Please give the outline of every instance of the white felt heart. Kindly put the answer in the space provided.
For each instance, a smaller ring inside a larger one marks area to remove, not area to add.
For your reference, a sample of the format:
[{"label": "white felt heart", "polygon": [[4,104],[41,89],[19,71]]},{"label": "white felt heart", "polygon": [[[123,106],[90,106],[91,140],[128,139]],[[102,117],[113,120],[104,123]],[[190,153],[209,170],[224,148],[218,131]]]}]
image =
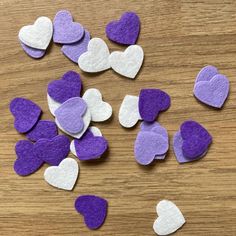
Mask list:
[{"label": "white felt heart", "polygon": [[156,219],[153,225],[153,228],[156,234],[161,235],[168,235],[174,232],[180,228],[185,223],[185,219],[183,215],[176,205],[172,202],[167,200],[163,200],[159,202],[156,208],[157,213],[159,217]]},{"label": "white felt heart", "polygon": [[126,128],[130,128],[134,126],[138,121],[138,120],[142,120],[141,119],[139,112],[138,101],[139,103],[139,97],[130,95],[126,95],[124,98],[122,103],[120,107],[119,114],[119,121],[122,126]]},{"label": "white felt heart", "polygon": [[93,89],[88,89],[84,94],[82,98],[84,99],[87,104],[89,111],[90,109],[91,116],[91,120],[95,122],[101,122],[106,120],[110,118],[112,114],[112,107],[107,103],[102,100],[102,95],[98,89],[92,88]]},{"label": "white felt heart", "polygon": [[106,44],[102,39],[98,38],[94,38],[89,41],[87,48],[87,52],[84,53],[79,57],[78,62],[80,69],[86,72],[90,72],[93,73],[102,71],[106,70],[110,68],[109,59],[108,59],[110,54],[109,50]]},{"label": "white felt heart", "polygon": [[28,46],[29,46],[33,48],[46,50],[51,40],[53,32],[53,28],[52,21],[47,17],[42,16],[42,17],[37,18],[37,19],[33,25],[31,25],[23,26],[20,30],[18,35],[21,42],[22,42]]},{"label": "white felt heart", "polygon": [[50,94],[47,94],[47,100],[49,109],[52,115],[55,116],[55,112],[57,108],[58,109],[60,106],[62,104],[56,101],[52,98],[48,95]]},{"label": "white felt heart", "polygon": [[135,78],[135,77],[140,69],[143,61],[144,55],[144,53],[142,47],[138,45],[131,45],[123,52],[115,51],[110,54],[109,59],[110,64],[113,70],[122,75],[129,78]]},{"label": "white felt heart", "polygon": [[74,186],[78,176],[79,169],[77,161],[71,158],[66,158],[58,165],[60,166],[52,166],[47,168],[44,173],[44,178],[46,182],[55,187],[66,190],[72,190]]}]

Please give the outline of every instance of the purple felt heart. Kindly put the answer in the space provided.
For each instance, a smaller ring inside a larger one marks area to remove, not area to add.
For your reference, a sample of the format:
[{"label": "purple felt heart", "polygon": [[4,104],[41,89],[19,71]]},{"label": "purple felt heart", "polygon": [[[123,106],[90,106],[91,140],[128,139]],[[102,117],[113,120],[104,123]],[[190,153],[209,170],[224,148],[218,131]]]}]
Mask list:
[{"label": "purple felt heart", "polygon": [[209,81],[213,78],[212,77],[218,74],[218,69],[216,67],[209,65],[204,67],[203,67],[199,73],[198,74],[196,78],[195,83],[197,83],[201,81]]},{"label": "purple felt heart", "polygon": [[84,33],[84,29],[82,25],[78,23],[74,22],[73,23],[73,18],[70,12],[65,10],[60,10],[62,11],[58,11],[54,19],[53,24],[53,40],[55,43],[66,44],[70,44],[76,42],[77,42],[83,37]]},{"label": "purple felt heart", "polygon": [[45,138],[49,139],[54,137],[58,135],[58,132],[56,124],[54,121],[42,120],[40,120],[33,128],[33,129],[28,132],[26,136],[28,136],[26,137],[32,141],[36,141],[40,139]]},{"label": "purple felt heart", "polygon": [[65,56],[69,58],[72,61],[76,63],[78,63],[78,60],[81,55],[87,51],[87,47],[90,40],[90,34],[86,29],[83,38],[77,42],[76,42],[72,44],[63,45],[63,48],[62,46],[61,50]]},{"label": "purple felt heart", "polygon": [[140,30],[140,20],[137,14],[133,12],[125,12],[121,17],[119,21],[113,21],[109,23],[106,27],[106,34],[109,39],[117,43],[127,45],[132,45],[136,43]]},{"label": "purple felt heart", "polygon": [[15,147],[15,151],[17,156],[17,158],[14,164],[14,169],[17,174],[23,176],[29,175],[33,173],[39,169],[42,166],[43,162],[44,161],[37,157],[34,150],[34,144],[27,140],[21,140],[19,141],[18,141]]},{"label": "purple felt heart", "polygon": [[37,105],[31,101],[27,99],[21,98],[15,98],[11,101],[10,106],[10,110],[14,117],[15,117],[14,126],[17,131],[21,133],[25,133],[29,131],[37,122],[40,116],[41,112],[41,108]]},{"label": "purple felt heart", "polygon": [[229,81],[226,76],[220,74],[216,74],[210,81],[202,81],[195,84],[194,89],[194,94],[197,99],[206,104],[213,107],[217,108],[221,108],[223,105],[229,93]]},{"label": "purple felt heart", "polygon": [[75,202],[75,207],[76,211],[82,215],[83,215],[85,224],[86,224],[89,229],[96,229],[100,227],[104,222],[107,214],[108,202],[104,199],[100,197],[92,195],[84,195],[78,197]]},{"label": "purple felt heart", "polygon": [[61,161],[65,158],[66,158],[69,153],[70,149],[70,142],[69,138],[64,135],[59,135],[51,139],[41,139],[36,142],[34,146],[34,149],[36,156],[50,165],[56,166],[60,164]]},{"label": "purple felt heart", "polygon": [[73,97],[75,98],[71,98],[62,104],[55,112],[55,116],[58,122],[63,129],[68,132],[74,134],[78,133],[83,130],[84,124],[82,116],[85,113],[87,109],[87,105],[85,101],[81,98],[77,97]]},{"label": "purple felt heart", "polygon": [[47,50],[44,50],[32,48],[26,45],[22,42],[20,41],[21,46],[27,55],[28,55],[33,58],[37,59],[41,58],[45,55],[46,51]]},{"label": "purple felt heart", "polygon": [[82,82],[79,74],[73,71],[69,71],[65,73],[60,80],[55,80],[49,83],[47,91],[50,97],[56,101],[60,103],[62,103],[73,97],[80,97],[81,90],[82,88]]},{"label": "purple felt heart", "polygon": [[182,124],[180,128],[181,136],[183,140],[182,150],[185,157],[191,160],[193,160],[198,157],[202,155],[206,152],[208,148],[212,141],[212,137],[205,128],[198,123],[194,121],[187,121]]},{"label": "purple felt heart", "polygon": [[140,91],[139,100],[139,111],[141,118],[145,121],[149,122],[153,122],[161,111],[167,110],[170,106],[170,96],[166,93],[163,91],[159,89],[143,89]]},{"label": "purple felt heart", "polygon": [[108,143],[106,139],[102,136],[94,136],[92,132],[89,130],[88,129],[84,135],[83,135],[81,139],[76,139],[74,140],[74,144],[77,156],[78,156],[79,160],[91,160],[100,158],[100,157],[106,150],[108,146]]}]

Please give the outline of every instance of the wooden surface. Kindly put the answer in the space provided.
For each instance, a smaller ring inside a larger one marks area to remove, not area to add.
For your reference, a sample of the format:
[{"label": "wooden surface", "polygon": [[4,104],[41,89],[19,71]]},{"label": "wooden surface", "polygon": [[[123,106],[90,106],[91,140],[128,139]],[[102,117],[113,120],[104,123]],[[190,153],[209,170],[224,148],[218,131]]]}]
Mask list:
[{"label": "wooden surface", "polygon": [[[110,1],[98,0],[63,1],[45,0],[0,0],[0,97],[1,101],[0,134],[0,235],[84,235],[105,235],[144,236],[155,235],[152,226],[156,217],[155,206],[162,199],[173,200],[182,211],[187,222],[175,235],[231,235],[236,235],[236,147],[235,143],[236,135],[236,4],[236,0],[181,0]],[[53,119],[48,110],[46,99],[46,91],[49,81],[56,79],[69,70],[75,70],[82,75],[84,89],[95,87],[101,90],[105,98],[112,106],[114,110],[112,121],[96,124],[109,142],[109,151],[103,159],[94,163],[79,163],[81,171],[77,184],[73,192],[62,191],[49,186],[42,178],[46,165],[34,174],[27,177],[17,176],[12,169],[15,158],[14,147],[17,141],[25,138],[14,130],[12,117],[8,109],[9,101],[18,95],[33,100],[43,108],[43,119]],[[111,70],[95,75],[83,74],[78,67],[61,54],[59,45],[52,44],[43,60],[35,60],[28,57],[20,47],[17,37],[19,29],[24,25],[31,24],[39,16],[45,15],[52,19],[59,9],[67,9],[71,11],[75,19],[85,26],[91,33],[93,37],[100,37],[106,40],[111,51],[125,48],[110,42],[105,36],[104,29],[108,22],[119,17],[124,11],[131,10],[136,11],[140,17],[142,25],[138,44],[143,47],[145,54],[145,61],[138,77],[134,81],[120,77]],[[143,167],[134,162],[133,145],[140,126],[127,130],[121,127],[117,120],[120,104],[126,94],[138,95],[141,88],[147,87],[160,88],[169,93],[172,99],[171,108],[159,116],[158,121],[168,129],[171,140],[181,123],[187,119],[193,119],[204,125],[212,135],[214,140],[206,157],[200,161],[182,165],[178,164],[173,153],[172,145],[165,161],[160,161],[148,167]],[[222,110],[214,110],[196,101],[192,94],[193,86],[196,75],[201,68],[208,64],[216,65],[230,80],[231,90],[229,98]],[[91,231],[86,228],[82,217],[73,209],[74,201],[80,194],[96,194],[109,200],[109,212],[105,223],[98,231]]]}]

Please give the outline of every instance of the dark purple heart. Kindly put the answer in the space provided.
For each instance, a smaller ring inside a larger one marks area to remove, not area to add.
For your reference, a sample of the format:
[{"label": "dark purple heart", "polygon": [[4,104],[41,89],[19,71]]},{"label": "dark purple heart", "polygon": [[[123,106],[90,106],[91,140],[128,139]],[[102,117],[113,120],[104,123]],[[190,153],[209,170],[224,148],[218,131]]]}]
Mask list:
[{"label": "dark purple heart", "polygon": [[42,160],[38,158],[34,151],[34,144],[27,140],[22,140],[18,141],[15,147],[15,153],[16,151],[17,158],[14,164],[14,169],[17,174],[23,176],[29,175],[35,172],[36,171],[42,166],[43,162]]},{"label": "dark purple heart", "polygon": [[27,99],[21,98],[15,98],[11,101],[10,106],[10,110],[14,117],[15,117],[14,126],[17,131],[21,133],[25,133],[29,131],[37,122],[40,116],[41,112],[41,108],[37,105],[31,101]]},{"label": "dark purple heart", "polygon": [[182,149],[185,157],[190,159],[192,160],[197,158],[204,154],[207,150],[212,141],[212,137],[205,128],[198,123],[194,121],[186,121],[181,125],[180,130],[183,141]]},{"label": "dark purple heart", "polygon": [[160,112],[166,110],[170,107],[170,102],[171,100],[169,95],[163,91],[159,89],[143,89],[140,91],[139,100],[139,111],[141,118],[145,121],[149,122],[153,122],[157,117],[159,113]]},{"label": "dark purple heart", "polygon": [[108,146],[107,140],[103,137],[101,136],[94,136],[92,132],[89,130],[87,130],[81,139],[75,139],[74,142],[76,153],[80,161],[81,160],[90,160],[99,158],[106,150]]},{"label": "dark purple heart", "polygon": [[104,222],[107,214],[108,202],[104,199],[100,197],[92,195],[84,195],[78,197],[75,202],[75,207],[76,211],[82,215],[83,215],[85,224],[86,224],[89,229],[96,229],[100,227]]},{"label": "dark purple heart", "polygon": [[42,120],[40,120],[33,128],[33,129],[28,132],[26,136],[28,136],[26,137],[32,141],[36,141],[43,138],[50,139],[58,135],[58,132],[56,124],[54,121]]},{"label": "dark purple heart", "polygon": [[82,82],[79,74],[73,71],[69,71],[65,73],[60,80],[55,80],[49,83],[47,93],[48,91],[49,96],[59,103],[63,103],[69,99],[73,97],[80,97],[80,95],[82,87]]},{"label": "dark purple heart", "polygon": [[109,39],[117,43],[127,45],[132,45],[136,43],[140,30],[140,20],[137,14],[133,12],[125,12],[121,17],[119,21],[113,21],[109,23],[106,27],[106,34]]},{"label": "dark purple heart", "polygon": [[66,158],[69,153],[70,149],[70,141],[68,137],[64,135],[59,135],[51,139],[41,139],[36,142],[35,145],[34,149],[37,156],[39,158],[44,161],[50,165],[56,166],[60,164],[61,161],[65,158]]}]

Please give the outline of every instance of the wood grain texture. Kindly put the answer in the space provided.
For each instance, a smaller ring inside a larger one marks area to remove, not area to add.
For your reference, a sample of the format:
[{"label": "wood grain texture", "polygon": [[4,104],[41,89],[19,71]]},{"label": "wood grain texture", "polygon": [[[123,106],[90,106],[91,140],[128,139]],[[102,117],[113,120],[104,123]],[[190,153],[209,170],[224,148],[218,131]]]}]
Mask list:
[{"label": "wood grain texture", "polygon": [[[186,218],[187,224],[175,235],[207,235],[211,236],[222,235],[236,235],[236,147],[235,143],[236,133],[236,0],[147,0],[143,1],[63,0],[0,0],[0,97],[1,101],[0,136],[0,235],[20,235],[123,235],[128,236],[155,235],[152,226],[156,217],[155,206],[162,199],[172,200],[179,206]],[[77,185],[73,192],[60,191],[49,186],[42,178],[46,165],[33,175],[24,178],[16,175],[13,170],[13,164],[15,159],[14,146],[17,141],[25,138],[14,130],[12,117],[8,109],[9,101],[16,96],[22,96],[33,100],[43,108],[43,119],[53,119],[48,110],[46,99],[46,89],[49,81],[56,79],[69,70],[75,70],[82,75],[84,89],[95,87],[102,91],[104,98],[113,106],[114,114],[111,121],[97,125],[109,141],[109,152],[102,160],[94,163],[79,163],[81,171]],[[106,39],[104,31],[106,25],[110,20],[117,19],[124,11],[131,10],[136,11],[141,19],[142,26],[138,44],[143,47],[145,54],[145,61],[138,77],[134,81],[120,77],[111,70],[95,75],[90,75],[81,72],[79,68],[62,55],[59,45],[52,44],[44,58],[40,60],[30,59],[20,47],[17,37],[19,29],[24,25],[32,23],[38,16],[46,15],[52,19],[59,9],[67,9],[71,11],[75,19],[85,26],[91,33],[93,37],[100,37],[106,40],[111,50],[124,49]],[[171,138],[185,119],[193,119],[204,125],[212,135],[214,140],[206,157],[200,161],[183,165],[179,165],[176,161],[171,147],[166,159],[148,167],[139,166],[134,160],[133,146],[139,127],[129,130],[123,129],[119,124],[117,119],[120,104],[126,94],[138,95],[140,88],[150,87],[163,89],[171,95],[172,103],[170,110],[161,114],[158,120],[168,129]],[[195,76],[202,67],[208,64],[214,65],[230,79],[231,87],[230,96],[222,110],[211,109],[196,101],[192,94]],[[105,224],[98,231],[91,231],[86,228],[81,217],[74,209],[74,200],[80,194],[96,194],[109,200],[109,212]]]}]

